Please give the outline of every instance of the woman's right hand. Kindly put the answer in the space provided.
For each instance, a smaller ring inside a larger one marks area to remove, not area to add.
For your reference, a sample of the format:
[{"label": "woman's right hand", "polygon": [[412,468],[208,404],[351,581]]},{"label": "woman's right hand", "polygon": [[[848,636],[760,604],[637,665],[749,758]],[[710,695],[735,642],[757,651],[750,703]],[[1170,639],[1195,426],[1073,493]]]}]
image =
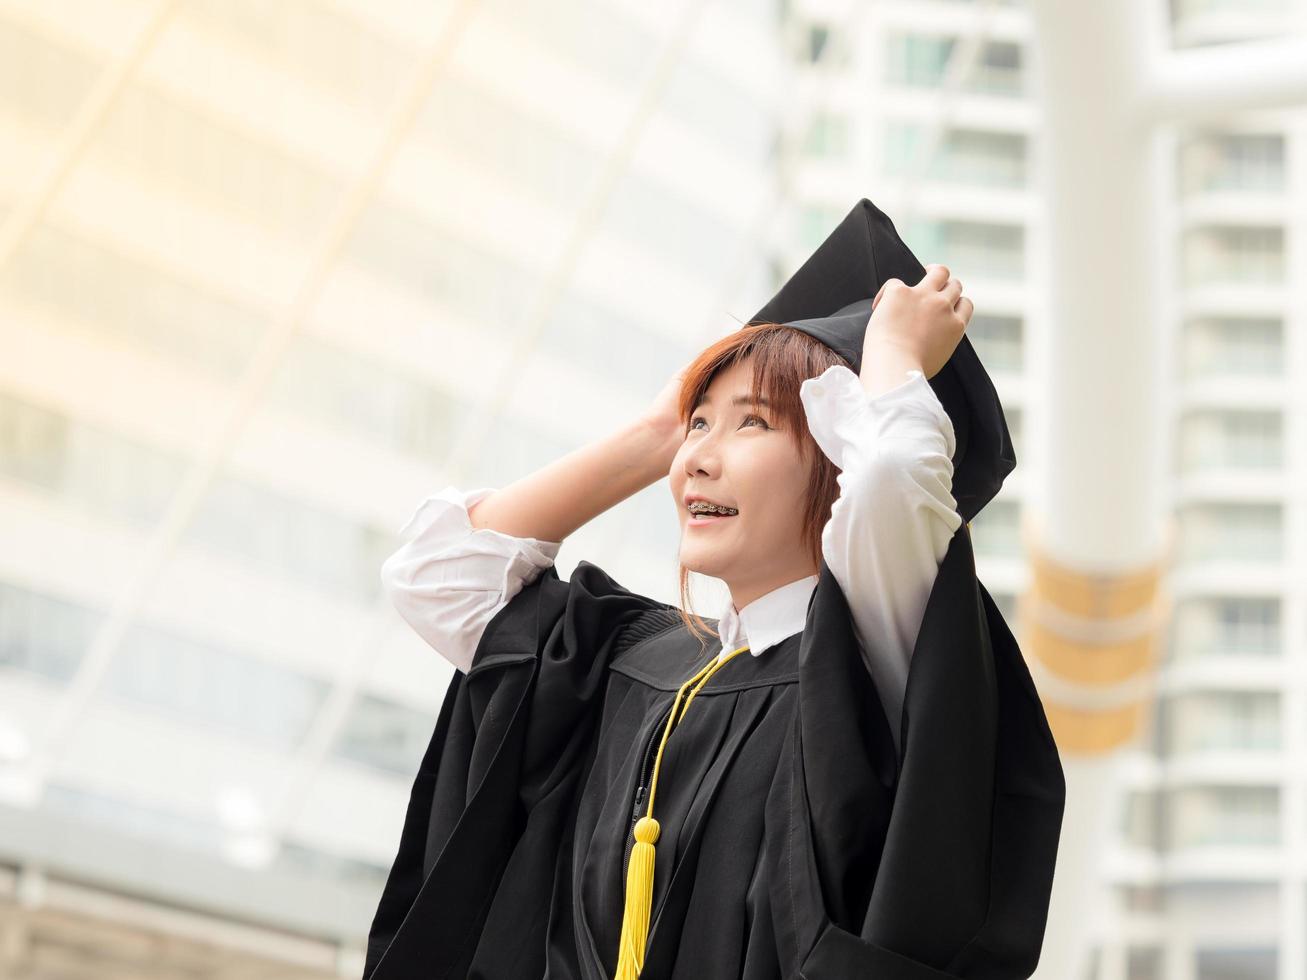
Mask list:
[{"label": "woman's right hand", "polygon": [[679,410],[679,397],[685,374],[690,365],[688,361],[666,383],[651,402],[644,416],[646,422],[657,430],[666,434],[669,440],[674,439],[680,441],[682,422]]}]

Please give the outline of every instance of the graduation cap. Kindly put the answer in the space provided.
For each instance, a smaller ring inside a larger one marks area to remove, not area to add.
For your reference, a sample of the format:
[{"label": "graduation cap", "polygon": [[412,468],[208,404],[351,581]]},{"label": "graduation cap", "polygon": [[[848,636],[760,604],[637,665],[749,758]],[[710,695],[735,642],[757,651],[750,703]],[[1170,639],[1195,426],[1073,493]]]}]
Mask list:
[{"label": "graduation cap", "polygon": [[[748,324],[772,322],[794,327],[822,342],[844,358],[855,373],[860,372],[864,337],[874,298],[887,279],[897,278],[913,286],[925,275],[925,269],[898,234],[890,218],[864,197]],[[998,493],[1005,478],[1016,466],[1015,454],[998,394],[965,333],[949,360],[929,382],[953,423],[956,440],[952,492],[962,519],[968,522]]]}]

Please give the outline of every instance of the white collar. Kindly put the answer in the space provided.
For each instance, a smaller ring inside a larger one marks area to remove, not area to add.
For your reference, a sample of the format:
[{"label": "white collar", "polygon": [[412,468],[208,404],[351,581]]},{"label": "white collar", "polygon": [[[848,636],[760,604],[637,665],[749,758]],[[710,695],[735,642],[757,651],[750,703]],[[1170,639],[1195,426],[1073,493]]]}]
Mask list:
[{"label": "white collar", "polygon": [[816,574],[790,582],[777,588],[752,601],[737,613],[732,600],[727,598],[717,626],[721,639],[722,647],[719,657],[748,644],[752,655],[756,657],[769,647],[804,629],[810,597],[820,578]]}]

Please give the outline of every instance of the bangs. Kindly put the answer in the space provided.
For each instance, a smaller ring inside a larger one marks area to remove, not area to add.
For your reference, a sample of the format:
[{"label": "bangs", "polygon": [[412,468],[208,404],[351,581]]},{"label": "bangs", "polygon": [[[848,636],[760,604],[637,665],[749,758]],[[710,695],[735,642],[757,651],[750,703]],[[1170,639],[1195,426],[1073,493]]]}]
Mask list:
[{"label": "bangs", "polygon": [[771,418],[787,431],[805,458],[815,446],[809,432],[799,392],[803,380],[819,375],[834,364],[849,364],[840,355],[800,330],[779,324],[763,323],[744,327],[729,334],[704,350],[687,368],[680,393],[679,408],[683,428],[688,426],[690,416],[718,372],[737,364],[748,362],[753,370],[749,396],[755,404],[764,403]]}]

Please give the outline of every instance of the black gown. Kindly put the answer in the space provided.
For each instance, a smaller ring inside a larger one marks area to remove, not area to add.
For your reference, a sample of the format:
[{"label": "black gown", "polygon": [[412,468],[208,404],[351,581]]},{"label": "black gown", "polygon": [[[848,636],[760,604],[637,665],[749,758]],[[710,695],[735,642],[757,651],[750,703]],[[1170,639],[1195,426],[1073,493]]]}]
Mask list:
[{"label": "black gown", "polygon": [[[950,542],[924,611],[904,696],[901,757],[857,644],[845,596],[824,562],[802,630],[756,656],[737,655],[707,682],[670,736],[661,765],[653,814],[660,824],[643,980],[1025,978],[1034,971],[1042,943],[1066,791],[1058,753],[1022,654],[991,597],[976,577],[969,528],[964,522]],[[398,850],[369,933],[364,979],[612,980],[617,960],[637,791],[647,778],[676,689],[718,652],[689,634],[672,607],[624,589],[598,566],[582,560],[566,583],[551,566],[500,610],[486,629],[469,672],[454,675],[413,787]]]}]

